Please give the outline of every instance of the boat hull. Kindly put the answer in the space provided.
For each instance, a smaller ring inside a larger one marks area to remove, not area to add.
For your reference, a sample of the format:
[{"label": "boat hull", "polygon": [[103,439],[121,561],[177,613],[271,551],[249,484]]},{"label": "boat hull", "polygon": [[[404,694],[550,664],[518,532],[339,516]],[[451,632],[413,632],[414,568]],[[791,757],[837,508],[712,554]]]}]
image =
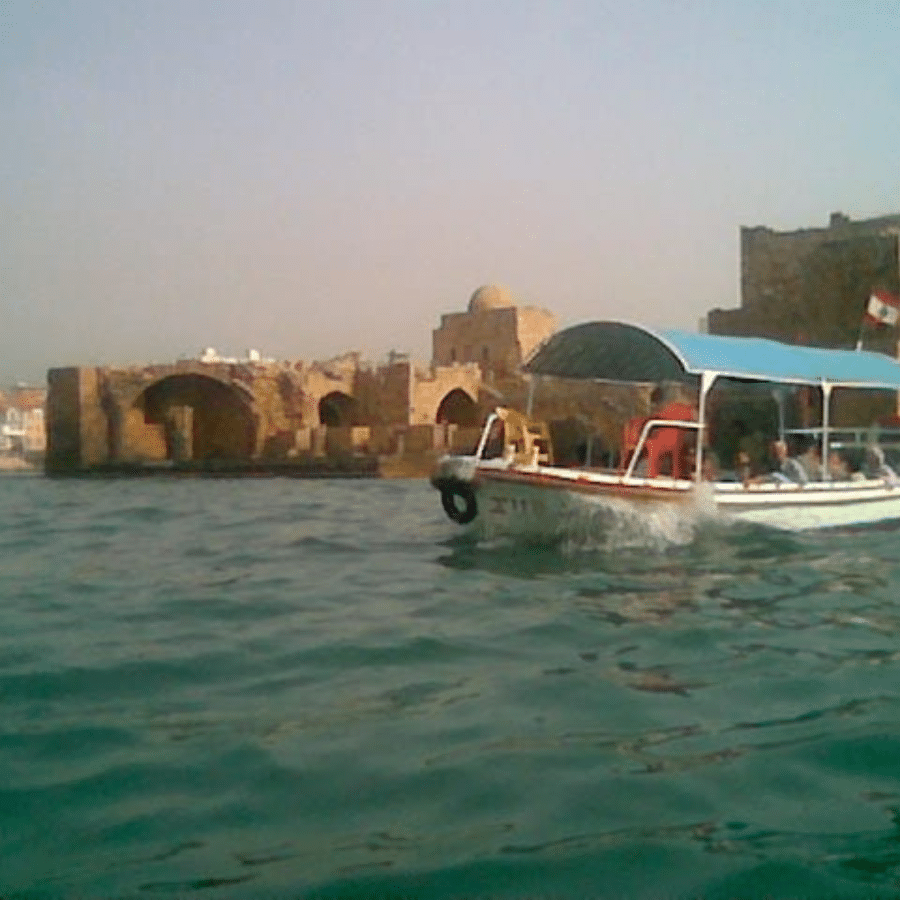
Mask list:
[{"label": "boat hull", "polygon": [[793,531],[873,525],[900,520],[900,488],[881,479],[864,479],[859,481],[813,482],[802,485],[791,484],[742,487],[728,484],[716,486],[716,506],[724,516],[780,529]]},{"label": "boat hull", "polygon": [[595,534],[617,529],[676,535],[703,519],[738,520],[789,531],[873,525],[900,519],[900,488],[880,479],[811,483],[804,485],[766,482],[744,486],[735,482],[700,483],[671,478],[636,478],[614,473],[476,460],[470,457],[449,458],[444,460],[431,482],[442,491],[455,484],[463,485],[474,499],[467,520],[489,534],[555,539],[588,529]]}]

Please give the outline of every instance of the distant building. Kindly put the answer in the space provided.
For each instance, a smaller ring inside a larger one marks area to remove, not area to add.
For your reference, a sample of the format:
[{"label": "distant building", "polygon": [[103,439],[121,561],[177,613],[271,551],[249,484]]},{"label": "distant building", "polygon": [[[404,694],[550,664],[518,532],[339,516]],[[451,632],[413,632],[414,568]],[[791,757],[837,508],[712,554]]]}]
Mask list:
[{"label": "distant building", "polygon": [[[737,309],[713,309],[708,315],[708,332],[715,334],[766,337],[794,343],[833,347],[853,347],[858,339],[866,305],[872,291],[882,289],[896,295],[900,290],[900,213],[856,222],[841,213],[832,213],[828,226],[780,232],[763,226],[740,228],[741,306]],[[867,331],[863,335],[866,348],[897,354],[896,331]]]},{"label": "distant building", "polygon": [[446,366],[467,363],[477,364],[486,380],[493,381],[516,375],[524,361],[536,347],[556,330],[556,319],[548,310],[518,305],[514,297],[505,288],[495,285],[486,285],[477,289],[471,296],[467,311],[442,315],[440,327],[433,331],[433,366]]},{"label": "distant building", "polygon": [[198,357],[199,361],[206,363],[222,362],[227,363],[256,362],[275,362],[275,359],[269,357],[263,358],[258,350],[252,348],[247,350],[245,356],[241,358],[235,357],[222,357],[214,347],[206,347]]},{"label": "distant building", "polygon": [[39,457],[45,452],[46,438],[44,410],[47,390],[19,385],[0,392],[0,454],[30,459]]}]

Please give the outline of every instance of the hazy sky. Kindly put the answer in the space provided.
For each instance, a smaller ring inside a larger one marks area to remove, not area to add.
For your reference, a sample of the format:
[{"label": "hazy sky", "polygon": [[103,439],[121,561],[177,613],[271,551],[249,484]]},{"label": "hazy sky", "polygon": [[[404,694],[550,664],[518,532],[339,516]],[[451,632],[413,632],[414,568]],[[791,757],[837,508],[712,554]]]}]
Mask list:
[{"label": "hazy sky", "polygon": [[250,346],[278,359],[321,358],[355,347],[376,358],[396,347],[426,361],[440,314],[464,309],[474,288],[489,281],[507,285],[523,304],[546,306],[565,324],[614,316],[693,329],[707,309],[739,305],[738,227],[760,224],[782,229],[824,225],[835,209],[857,218],[900,212],[900,1],[879,0],[457,0],[0,0],[0,382],[43,379],[49,366],[172,360],[210,346],[237,356]]}]

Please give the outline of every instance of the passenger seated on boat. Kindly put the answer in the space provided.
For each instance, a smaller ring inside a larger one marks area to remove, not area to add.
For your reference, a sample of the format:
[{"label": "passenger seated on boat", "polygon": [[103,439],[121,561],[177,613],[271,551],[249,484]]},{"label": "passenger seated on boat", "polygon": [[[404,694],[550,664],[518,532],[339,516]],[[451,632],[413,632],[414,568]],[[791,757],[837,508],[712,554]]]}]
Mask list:
[{"label": "passenger seated on boat", "polygon": [[818,481],[823,480],[824,474],[820,447],[817,441],[811,441],[806,448],[800,455],[796,457],[798,463],[804,468],[808,481]]},{"label": "passenger seated on boat", "polygon": [[810,480],[805,468],[796,458],[789,455],[787,443],[783,440],[775,440],[771,446],[775,467],[768,479],[776,482],[805,484]]},{"label": "passenger seated on boat", "polygon": [[897,475],[891,466],[886,463],[883,450],[876,445],[870,445],[866,450],[863,472],[868,478],[883,478],[888,484],[896,485],[900,482]]},{"label": "passenger seated on boat", "polygon": [[[688,435],[681,457],[681,467],[682,477],[688,479],[694,479],[696,474],[696,439]],[[703,456],[701,464],[701,479],[705,481],[717,481],[721,477],[717,453],[708,447],[704,447]]]},{"label": "passenger seated on boat", "polygon": [[679,456],[679,469],[685,478],[694,478],[696,471],[696,439],[689,439],[682,442],[682,447]]},{"label": "passenger seated on boat", "polygon": [[829,453],[828,470],[830,479],[836,481],[845,481],[850,479],[851,475],[851,468],[843,453],[838,450],[833,450]]},{"label": "passenger seated on boat", "polygon": [[735,461],[735,478],[739,481],[746,487],[752,480],[752,472],[750,456],[748,452],[744,451],[738,451]]}]

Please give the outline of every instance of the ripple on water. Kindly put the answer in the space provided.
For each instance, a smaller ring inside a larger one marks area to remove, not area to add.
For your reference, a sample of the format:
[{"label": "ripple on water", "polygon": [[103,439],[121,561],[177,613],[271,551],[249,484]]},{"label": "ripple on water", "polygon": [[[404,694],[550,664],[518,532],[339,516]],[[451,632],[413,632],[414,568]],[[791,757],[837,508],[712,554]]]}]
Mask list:
[{"label": "ripple on water", "polygon": [[658,896],[660,884],[673,896],[892,896],[900,883],[897,697],[898,556],[896,534],[790,535],[696,519],[670,542],[663,527],[642,541],[627,529],[612,540],[538,546],[478,538],[446,522],[431,489],[421,482],[61,481],[29,480],[28,484],[0,483],[11,518],[0,538],[0,686],[5,712],[0,737],[0,893],[13,896],[284,896]]}]

